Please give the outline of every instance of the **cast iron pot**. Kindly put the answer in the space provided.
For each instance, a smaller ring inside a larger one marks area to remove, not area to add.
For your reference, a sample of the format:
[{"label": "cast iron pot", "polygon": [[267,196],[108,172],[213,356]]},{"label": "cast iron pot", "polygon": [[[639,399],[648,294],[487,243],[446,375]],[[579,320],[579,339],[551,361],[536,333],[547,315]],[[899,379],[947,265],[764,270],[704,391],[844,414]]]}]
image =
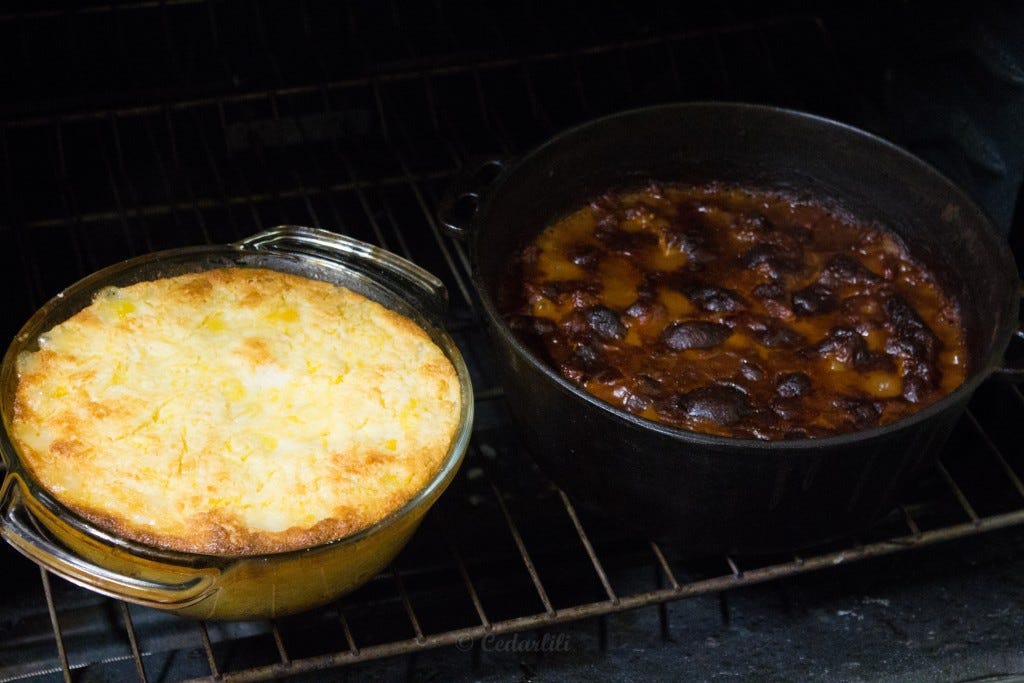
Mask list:
[{"label": "cast iron pot", "polygon": [[[886,141],[840,123],[798,112],[760,106],[720,103],[687,103],[633,110],[590,122],[560,134],[513,163],[490,161],[461,177],[441,203],[440,218],[450,232],[467,240],[474,281],[489,322],[508,403],[532,456],[546,473],[582,506],[653,536],[672,538],[691,554],[772,552],[793,549],[858,532],[892,508],[901,489],[935,458],[975,389],[991,374],[1018,375],[1019,371],[1001,367],[1009,341],[1018,329],[1017,312],[1020,284],[1010,252],[981,210],[965,194],[928,165]],[[612,407],[565,380],[514,336],[496,306],[496,295],[513,253],[546,226],[607,190],[638,187],[651,180],[703,183],[713,180],[809,196],[896,231],[916,256],[932,268],[962,307],[969,352],[968,378],[955,392],[910,417],[884,426],[827,438],[771,442],[704,435],[662,425]]]}]

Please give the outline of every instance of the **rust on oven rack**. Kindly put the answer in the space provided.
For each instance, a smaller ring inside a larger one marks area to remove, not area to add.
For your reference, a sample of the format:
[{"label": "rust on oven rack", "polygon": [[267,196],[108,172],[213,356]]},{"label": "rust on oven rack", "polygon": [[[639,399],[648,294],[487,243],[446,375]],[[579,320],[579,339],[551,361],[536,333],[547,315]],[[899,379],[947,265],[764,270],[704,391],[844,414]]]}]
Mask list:
[{"label": "rust on oven rack", "polygon": [[659,545],[653,541],[649,541],[649,544],[656,557],[658,563],[665,576],[667,577],[671,586],[674,591],[680,591],[680,585],[669,565]]},{"label": "rust on oven rack", "polygon": [[46,569],[40,567],[40,574],[49,615],[54,634],[60,664],[64,679],[66,683],[71,683],[72,677],[66,648],[53,596],[49,573]]},{"label": "rust on oven rack", "polygon": [[445,546],[455,561],[461,579],[469,595],[474,608],[485,631],[489,631],[491,627],[490,621],[487,616],[480,597],[470,577],[469,571],[461,552],[451,538],[447,530],[447,526],[435,521],[436,530],[443,536]]},{"label": "rust on oven rack", "polygon": [[274,641],[281,664],[285,666],[289,665],[291,660],[288,654],[279,628],[276,620],[271,620],[271,630]]},{"label": "rust on oven rack", "polygon": [[512,517],[504,500],[503,495],[493,481],[489,480],[489,485],[493,493],[525,567],[528,572],[537,593],[545,609],[545,617],[549,619],[556,617],[556,612],[545,589],[520,532]]},{"label": "rust on oven rack", "polygon": [[906,524],[915,537],[920,537],[921,531],[908,509],[905,505],[901,505],[899,508]]},{"label": "rust on oven rack", "polygon": [[129,605],[124,602],[119,602],[122,617],[124,621],[132,656],[139,679],[145,683],[148,679],[138,644],[138,640],[136,630],[131,615]]},{"label": "rust on oven rack", "polygon": [[347,620],[342,609],[339,608],[339,620],[341,624],[346,642],[348,647],[347,654],[352,657],[355,658],[362,656],[360,650],[357,646]]},{"label": "rust on oven rack", "polygon": [[606,572],[598,559],[597,555],[589,538],[585,532],[574,507],[567,496],[563,491],[559,490],[559,495],[591,562],[608,597],[610,602],[614,605],[618,605],[619,599],[612,587]]},{"label": "rust on oven rack", "polygon": [[201,638],[210,672],[213,677],[220,677],[220,672],[216,660],[206,623],[203,621],[197,621],[197,627],[200,633]]},{"label": "rust on oven rack", "polygon": [[959,486],[953,479],[944,465],[940,461],[936,466],[941,477],[950,489],[956,499],[975,526],[980,527],[981,520]]},{"label": "rust on oven rack", "polygon": [[404,609],[413,629],[415,641],[419,643],[424,642],[424,635],[417,617],[414,610],[408,593],[406,589],[400,573],[396,566],[392,566],[391,572],[399,592]]}]

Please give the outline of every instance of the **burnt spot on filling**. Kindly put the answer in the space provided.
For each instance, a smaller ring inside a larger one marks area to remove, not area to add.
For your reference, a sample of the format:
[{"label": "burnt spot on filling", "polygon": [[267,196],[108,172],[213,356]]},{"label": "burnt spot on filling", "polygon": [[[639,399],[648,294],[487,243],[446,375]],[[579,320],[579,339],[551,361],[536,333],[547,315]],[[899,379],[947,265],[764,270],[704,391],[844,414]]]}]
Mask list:
[{"label": "burnt spot on filling", "polygon": [[604,252],[594,245],[584,244],[579,244],[572,248],[566,255],[571,263],[580,267],[587,269],[592,269],[597,266]]},{"label": "burnt spot on filling", "polygon": [[513,292],[503,312],[511,330],[568,379],[613,406],[669,425],[718,435],[763,439],[807,439],[868,428],[904,417],[953,390],[966,376],[964,343],[957,306],[895,236],[803,198],[718,185],[692,187],[652,184],[641,191],[605,194],[547,229],[517,255],[503,288]]},{"label": "burnt spot on filling", "polygon": [[741,362],[739,373],[742,378],[751,382],[758,382],[764,378],[764,371],[754,363],[747,360]]},{"label": "burnt spot on filling", "polygon": [[678,207],[676,216],[672,217],[660,231],[660,236],[667,250],[681,252],[687,256],[687,269],[692,271],[702,269],[704,265],[713,261],[718,257],[718,252],[700,213],[695,207],[690,206]]},{"label": "burnt spot on filling", "polygon": [[792,310],[799,316],[806,316],[827,313],[835,309],[837,305],[837,301],[831,289],[819,283],[815,283],[792,293],[791,299]]},{"label": "burnt spot on filling", "polygon": [[657,243],[657,237],[650,233],[644,232],[631,232],[620,229],[612,225],[604,225],[599,228],[595,235],[600,242],[608,251],[628,255],[638,254]]},{"label": "burnt spot on filling", "polygon": [[767,243],[762,243],[751,248],[742,258],[743,266],[748,269],[761,271],[773,280],[778,280],[788,273],[798,272],[802,264],[802,250],[798,248],[787,249],[777,244]]},{"label": "burnt spot on filling", "polygon": [[735,386],[716,384],[674,396],[662,405],[662,411],[669,414],[678,414],[698,422],[707,422],[721,426],[730,426],[739,423],[752,409],[747,395]]},{"label": "burnt spot on filling", "polygon": [[871,284],[879,282],[880,278],[860,262],[849,255],[841,253],[831,256],[821,274],[820,281],[825,286],[835,286],[843,284]]},{"label": "burnt spot on filling", "polygon": [[776,382],[776,393],[783,398],[792,398],[804,396],[811,392],[812,384],[809,376],[802,372],[794,372],[780,375]]},{"label": "burnt spot on filling", "polygon": [[903,297],[897,294],[886,300],[883,306],[891,324],[893,333],[886,343],[886,353],[903,361],[903,397],[910,403],[921,403],[931,390],[941,383],[941,371],[937,365],[940,342],[934,333]]},{"label": "burnt spot on filling", "polygon": [[837,397],[832,404],[843,411],[851,424],[858,429],[871,427],[877,425],[883,409],[875,402],[867,399],[844,397]]},{"label": "burnt spot on filling", "polygon": [[682,287],[682,293],[702,310],[712,312],[733,312],[742,310],[746,307],[743,297],[736,292],[727,288],[703,284],[690,284]]},{"label": "burnt spot on filling", "polygon": [[772,321],[772,323],[767,325],[764,330],[757,335],[758,341],[767,348],[776,349],[793,349],[798,347],[805,343],[805,338],[799,333],[790,328],[784,324]]},{"label": "burnt spot on filling", "polygon": [[804,354],[810,356],[826,357],[830,356],[842,363],[851,363],[857,354],[866,350],[865,342],[853,329],[846,327],[838,327],[829,331],[820,342],[804,350]]},{"label": "burnt spot on filling", "polygon": [[665,346],[672,350],[679,351],[689,349],[708,349],[721,345],[733,332],[728,326],[718,323],[702,321],[675,322],[667,328],[662,335],[662,340]]},{"label": "burnt spot on filling", "polygon": [[607,341],[614,341],[623,339],[626,334],[626,328],[617,314],[605,306],[594,306],[583,313],[589,327],[600,339]]}]

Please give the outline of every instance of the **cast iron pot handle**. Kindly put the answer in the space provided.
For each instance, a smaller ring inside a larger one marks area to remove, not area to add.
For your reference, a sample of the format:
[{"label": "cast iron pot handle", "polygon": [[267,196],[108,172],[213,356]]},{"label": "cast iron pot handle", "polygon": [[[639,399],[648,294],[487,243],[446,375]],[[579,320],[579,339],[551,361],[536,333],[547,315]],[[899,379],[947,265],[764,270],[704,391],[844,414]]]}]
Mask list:
[{"label": "cast iron pot handle", "polygon": [[485,160],[465,165],[445,192],[438,204],[437,214],[440,222],[450,236],[459,239],[465,239],[472,227],[476,213],[485,190],[497,179],[507,166],[508,161],[490,158]]},{"label": "cast iron pot handle", "polygon": [[[1008,350],[1007,355],[1004,359],[1004,365],[998,368],[994,371],[992,376],[996,379],[1008,382],[1017,383],[1024,382],[1024,360],[1020,359],[1016,360],[1009,358],[1010,351]],[[1012,336],[1024,343],[1024,321],[1018,322],[1018,328]],[[1018,293],[1023,303],[1024,301],[1024,283],[1018,283]]]},{"label": "cast iron pot handle", "polygon": [[54,573],[76,584],[115,598],[127,600],[147,606],[161,608],[184,608],[204,600],[217,591],[216,576],[219,572],[215,569],[203,569],[181,568],[159,565],[159,570],[171,575],[179,574],[183,580],[175,583],[152,580],[138,576],[128,576],[98,565],[76,553],[52,537],[36,519],[29,508],[21,486],[9,480],[3,505],[0,535],[17,551]]},{"label": "cast iron pot handle", "polygon": [[268,250],[323,258],[346,267],[368,277],[409,301],[413,307],[432,316],[436,320],[441,320],[447,308],[447,289],[437,277],[415,264],[391,252],[376,246],[332,231],[293,225],[283,225],[255,234],[233,245],[242,249]]}]

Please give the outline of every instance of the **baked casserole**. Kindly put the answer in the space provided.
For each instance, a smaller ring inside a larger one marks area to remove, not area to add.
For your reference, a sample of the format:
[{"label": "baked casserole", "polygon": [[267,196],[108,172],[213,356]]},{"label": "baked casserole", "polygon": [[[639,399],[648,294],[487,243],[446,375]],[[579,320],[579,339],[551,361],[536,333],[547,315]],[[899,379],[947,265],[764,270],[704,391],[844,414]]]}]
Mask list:
[{"label": "baked casserole", "polygon": [[404,316],[341,286],[264,268],[226,267],[102,289],[87,307],[39,337],[39,350],[20,355],[11,434],[32,474],[57,500],[98,526],[125,538],[169,550],[219,555],[249,555],[287,551],[322,544],[370,526],[401,507],[428,483],[443,462],[460,423],[460,383],[453,365],[422,328]]}]

